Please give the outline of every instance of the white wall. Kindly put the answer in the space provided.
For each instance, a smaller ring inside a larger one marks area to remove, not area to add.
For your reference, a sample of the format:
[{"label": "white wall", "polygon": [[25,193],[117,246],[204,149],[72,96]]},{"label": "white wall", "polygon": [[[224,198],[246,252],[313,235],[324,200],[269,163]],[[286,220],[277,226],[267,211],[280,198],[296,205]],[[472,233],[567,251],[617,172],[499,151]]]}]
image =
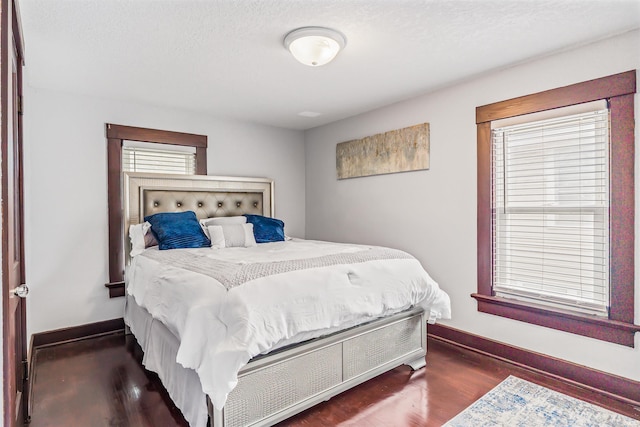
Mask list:
[{"label": "white wall", "polygon": [[25,93],[24,137],[25,141],[25,218],[27,277],[31,292],[29,297],[27,314],[28,334],[122,317],[125,298],[109,299],[104,283],[108,282],[107,173],[105,123],[111,123],[208,135],[208,171],[209,175],[261,176],[274,178],[276,215],[285,221],[287,234],[304,237],[305,199],[304,145],[302,132],[231,121],[183,111],[132,104],[31,88],[27,82]]},{"label": "white wall", "polygon": [[[386,245],[406,250],[415,255],[452,299],[453,319],[443,323],[462,330],[636,380],[640,380],[640,334],[636,334],[635,349],[549,329],[478,312],[471,293],[476,291],[476,140],[475,107],[633,69],[640,69],[640,31],[634,31],[621,36],[519,65],[422,96],[306,132],[306,238]],[[335,168],[335,149],[336,143],[416,124],[429,121],[431,128],[431,170],[337,181]],[[640,323],[640,261],[640,238],[636,237],[636,323]],[[640,100],[636,94],[636,123],[639,123]],[[636,145],[640,146],[640,126],[636,126]],[[636,207],[636,222],[640,217],[640,208]],[[640,180],[636,174],[636,188],[640,189]],[[636,158],[636,171],[640,162]]]}]

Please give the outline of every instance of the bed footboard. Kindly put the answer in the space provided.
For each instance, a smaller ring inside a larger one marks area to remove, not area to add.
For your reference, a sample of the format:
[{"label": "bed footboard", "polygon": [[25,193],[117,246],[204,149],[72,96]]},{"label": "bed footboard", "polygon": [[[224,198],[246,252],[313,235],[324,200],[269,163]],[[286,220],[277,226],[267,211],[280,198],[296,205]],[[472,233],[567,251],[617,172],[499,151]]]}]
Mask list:
[{"label": "bed footboard", "polygon": [[231,393],[224,408],[218,411],[208,402],[212,427],[261,426],[274,424],[402,364],[409,364],[414,370],[425,366],[426,344],[426,324],[423,310],[414,309],[317,340],[253,360],[240,371],[238,385]]}]

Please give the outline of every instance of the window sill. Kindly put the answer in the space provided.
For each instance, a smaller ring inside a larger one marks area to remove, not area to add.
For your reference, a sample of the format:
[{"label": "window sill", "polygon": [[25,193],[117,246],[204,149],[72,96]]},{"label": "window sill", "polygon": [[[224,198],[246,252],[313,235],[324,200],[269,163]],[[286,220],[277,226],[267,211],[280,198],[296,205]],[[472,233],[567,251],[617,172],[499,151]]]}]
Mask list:
[{"label": "window sill", "polygon": [[490,296],[474,293],[470,295],[478,301],[478,311],[567,332],[589,337],[630,347],[634,347],[634,334],[640,331],[640,326],[613,320],[549,309],[550,308],[494,296]]},{"label": "window sill", "polygon": [[113,298],[118,297],[125,296],[125,285],[124,281],[119,281],[121,282],[114,282],[105,284],[105,287],[107,287],[109,291],[109,298]]}]

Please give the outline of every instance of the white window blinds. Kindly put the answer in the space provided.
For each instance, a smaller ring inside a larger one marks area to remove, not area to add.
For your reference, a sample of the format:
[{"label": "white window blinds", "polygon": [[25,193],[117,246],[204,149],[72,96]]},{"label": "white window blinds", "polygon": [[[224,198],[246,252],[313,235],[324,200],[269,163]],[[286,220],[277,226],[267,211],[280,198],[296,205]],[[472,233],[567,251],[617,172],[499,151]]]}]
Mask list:
[{"label": "white window blinds", "polygon": [[609,238],[608,234],[609,184],[609,118],[608,109],[506,126],[492,130],[493,155],[492,162],[493,243],[494,250],[493,287],[496,295],[604,316],[608,315],[609,295],[608,275],[609,269]]},{"label": "white window blinds", "polygon": [[196,168],[195,148],[161,144],[162,149],[157,148],[158,144],[153,144],[133,143],[125,141],[122,150],[122,170],[128,172],[148,172],[178,174],[187,174],[191,175],[195,174]]}]

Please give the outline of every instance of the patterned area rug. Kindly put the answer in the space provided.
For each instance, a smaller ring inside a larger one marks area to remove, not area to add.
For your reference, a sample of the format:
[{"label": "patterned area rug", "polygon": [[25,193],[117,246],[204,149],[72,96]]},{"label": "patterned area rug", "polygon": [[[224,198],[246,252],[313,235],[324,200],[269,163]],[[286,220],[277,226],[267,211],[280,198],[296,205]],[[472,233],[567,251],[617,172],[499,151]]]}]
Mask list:
[{"label": "patterned area rug", "polygon": [[640,427],[640,422],[622,415],[515,377],[510,376],[505,380],[447,423],[445,427],[473,427],[488,426],[523,427],[554,426],[593,427]]}]

